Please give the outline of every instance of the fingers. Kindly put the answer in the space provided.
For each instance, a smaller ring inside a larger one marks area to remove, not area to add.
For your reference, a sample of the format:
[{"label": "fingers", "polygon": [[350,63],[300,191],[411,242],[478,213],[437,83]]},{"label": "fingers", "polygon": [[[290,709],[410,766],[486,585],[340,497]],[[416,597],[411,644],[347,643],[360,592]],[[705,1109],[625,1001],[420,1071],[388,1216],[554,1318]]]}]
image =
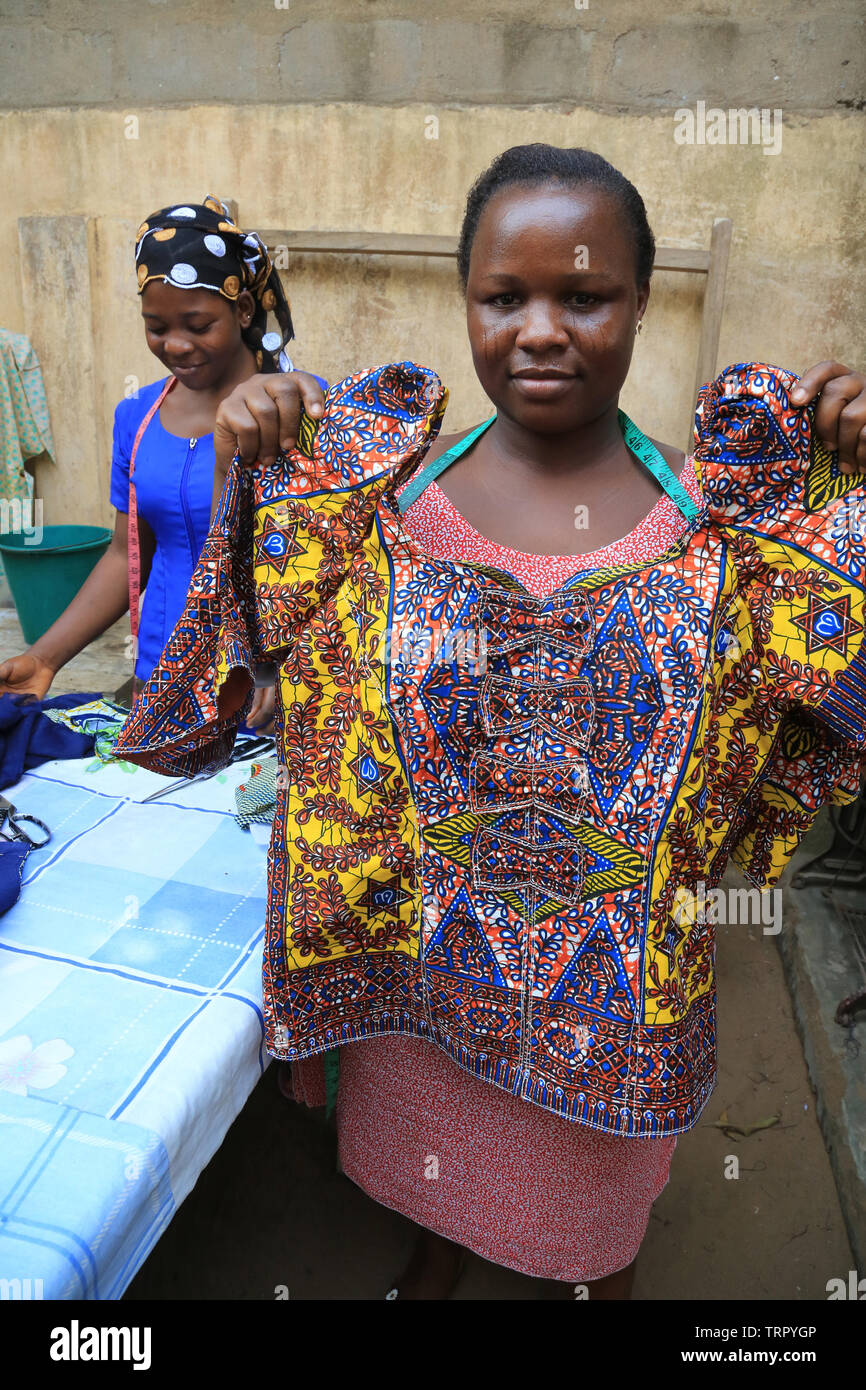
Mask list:
[{"label": "fingers", "polygon": [[214,427],[214,447],[216,470],[223,475],[227,473],[236,452],[240,451],[242,460],[253,463],[257,452],[258,433],[255,421],[243,402],[235,401],[230,396],[220,404]]},{"label": "fingers", "polygon": [[837,442],[839,469],[847,474],[866,470],[866,390],[843,406],[838,419],[837,430]]},{"label": "fingers", "polygon": [[270,386],[263,384],[248,395],[246,404],[257,428],[257,447],[253,447],[251,455],[241,449],[241,457],[246,462],[258,461],[268,466],[273,464],[280,450],[280,408],[277,403],[276,394]]},{"label": "fingers", "polygon": [[825,387],[815,409],[815,429],[825,446],[838,453],[838,462],[841,471],[849,474],[866,465],[866,383],[860,374],[850,373],[833,378]]},{"label": "fingers", "polygon": [[44,681],[23,679],[13,680],[6,682],[0,681],[0,694],[8,693],[14,695],[32,695],[39,699],[43,699],[51,682]]},{"label": "fingers", "polygon": [[36,673],[36,663],[24,654],[7,659],[0,664],[0,683],[9,693],[18,692],[34,684]]},{"label": "fingers", "polygon": [[243,463],[252,464],[260,459],[264,462],[273,462],[278,448],[279,416],[276,405],[262,383],[270,378],[258,376],[243,383],[221,402],[215,421],[214,440],[215,455],[218,466],[224,464],[226,469],[237,451]]},{"label": "fingers", "polygon": [[[323,412],[324,397],[321,388],[315,378],[304,372],[293,372],[289,374],[272,375],[265,378],[263,383],[266,394],[275,407],[277,412],[276,433],[279,449],[286,451],[296,446],[299,433],[302,408],[313,418],[320,418]],[[277,449],[271,454],[263,436],[260,458],[263,463],[269,464],[275,461]],[[263,406],[267,412],[269,429],[267,444],[271,442],[270,427],[272,416],[268,406]]]},{"label": "fingers", "polygon": [[299,371],[292,374],[297,384],[306,413],[314,419],[319,419],[323,415],[325,397],[319,382],[310,374]]},{"label": "fingers", "polygon": [[848,475],[866,469],[866,378],[836,362],[823,362],[809,369],[791,393],[791,402],[799,407],[819,396],[815,409],[814,422],[816,435],[828,449],[837,453],[840,471]]},{"label": "fingers", "polygon": [[848,374],[849,369],[841,364],[833,361],[824,361],[808,369],[802,376],[791,392],[791,399],[794,405],[798,407],[810,403],[823,389],[828,382],[835,377]]},{"label": "fingers", "polygon": [[266,393],[268,398],[267,416],[268,433],[262,437],[261,461],[266,464],[273,464],[279,451],[293,448],[297,441],[301,411],[301,398],[296,373],[267,377]]},{"label": "fingers", "polygon": [[284,374],[270,374],[254,376],[236,388],[220,405],[215,422],[214,443],[217,467],[225,474],[236,452],[245,464],[259,463],[273,465],[280,450],[289,450],[297,443],[302,407],[312,418],[320,418],[323,412],[323,393],[315,378],[303,371]]}]

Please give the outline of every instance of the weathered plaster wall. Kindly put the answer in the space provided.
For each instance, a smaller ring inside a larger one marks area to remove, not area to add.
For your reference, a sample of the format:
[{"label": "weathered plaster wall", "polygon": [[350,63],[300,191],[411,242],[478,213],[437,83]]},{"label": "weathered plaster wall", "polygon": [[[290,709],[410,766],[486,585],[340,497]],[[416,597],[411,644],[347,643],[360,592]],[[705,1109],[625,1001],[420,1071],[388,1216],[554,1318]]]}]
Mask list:
[{"label": "weathered plaster wall", "polygon": [[[618,165],[641,189],[660,240],[706,246],[713,216],[730,216],[735,226],[718,365],[752,356],[799,368],[828,355],[863,363],[864,271],[862,221],[862,28],[857,6],[843,2],[819,14],[806,4],[705,4],[698,10],[631,3],[537,5],[535,15],[514,0],[494,5],[354,3],[272,5],[124,0],[111,4],[6,2],[0,41],[0,178],[5,195],[0,210],[0,324],[29,333],[44,365],[59,459],[38,478],[47,521],[106,519],[111,410],[133,377],[152,381],[161,371],[144,346],[132,269],[131,237],[143,215],[169,201],[199,199],[208,191],[237,199],[241,221],[257,227],[456,233],[470,181],[502,147],[531,140],[592,146]],[[487,406],[472,372],[451,263],[296,256],[285,272],[298,334],[292,356],[332,379],[360,366],[409,355],[438,369],[453,392],[446,429],[480,420]],[[687,440],[703,280],[660,273],[623,402],[645,429],[681,444]],[[674,110],[701,101],[721,106],[755,105],[782,110],[782,153],[767,156],[759,146],[685,146],[674,143]],[[431,115],[438,119],[438,139],[427,139]]]}]

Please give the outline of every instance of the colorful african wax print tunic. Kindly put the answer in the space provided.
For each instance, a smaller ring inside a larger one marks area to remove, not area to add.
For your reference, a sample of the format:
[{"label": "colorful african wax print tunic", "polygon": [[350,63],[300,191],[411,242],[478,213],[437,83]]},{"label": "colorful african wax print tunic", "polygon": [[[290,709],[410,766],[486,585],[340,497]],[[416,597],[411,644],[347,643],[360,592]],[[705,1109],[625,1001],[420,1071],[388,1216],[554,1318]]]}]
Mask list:
[{"label": "colorful african wax print tunic", "polygon": [[118,754],[172,775],[223,766],[250,696],[232,713],[257,657],[278,659],[277,728],[285,769],[271,841],[264,982],[267,1047],[274,1056],[293,1060],[362,1038],[402,1032],[430,1039],[467,1071],[528,1101],[612,1135],[674,1135],[693,1126],[715,1082],[713,921],[701,911],[683,915],[677,903],[717,884],[730,857],[758,886],[772,885],[823,802],[854,799],[866,736],[864,490],[861,478],[844,476],[811,432],[811,414],[790,406],[791,373],[752,363],[727,368],[699,397],[694,454],[706,506],[676,542],[654,560],[584,571],[542,600],[502,570],[425,555],[404,526],[394,492],[413,472],[440,424],[447,395],[433,372],[406,362],[356,374],[330,390],[319,429],[304,418],[299,446],[267,469],[233,466],[179,622],[120,739]]}]

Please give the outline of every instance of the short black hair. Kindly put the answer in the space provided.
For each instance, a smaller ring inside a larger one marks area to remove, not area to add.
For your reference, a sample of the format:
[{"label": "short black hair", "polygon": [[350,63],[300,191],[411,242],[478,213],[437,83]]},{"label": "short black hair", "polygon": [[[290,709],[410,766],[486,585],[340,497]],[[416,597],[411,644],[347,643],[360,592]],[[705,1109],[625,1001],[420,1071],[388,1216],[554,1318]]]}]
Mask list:
[{"label": "short black hair", "polygon": [[563,148],[541,143],[513,146],[499,155],[474,183],[468,195],[458,246],[457,261],[460,278],[464,291],[467,284],[471,250],[481,215],[491,197],[506,187],[554,182],[575,186],[588,184],[601,189],[616,198],[626,219],[634,243],[637,282],[641,285],[651,277],[655,258],[655,240],[647,218],[644,202],[636,187],[618,170],[600,155],[585,148]]}]

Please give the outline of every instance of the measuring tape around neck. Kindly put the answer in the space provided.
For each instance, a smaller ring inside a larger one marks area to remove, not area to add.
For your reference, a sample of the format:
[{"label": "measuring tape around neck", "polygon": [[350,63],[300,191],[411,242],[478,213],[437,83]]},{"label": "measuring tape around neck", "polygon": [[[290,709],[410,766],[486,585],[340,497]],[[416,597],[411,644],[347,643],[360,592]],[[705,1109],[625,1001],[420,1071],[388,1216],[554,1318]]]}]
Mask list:
[{"label": "measuring tape around neck", "polygon": [[[674,474],[658,449],[629,418],[619,409],[617,415],[626,445],[631,453],[647,468],[688,521],[692,521],[700,514],[701,508],[692,498],[684,486]],[[419,474],[403,489],[398,500],[399,511],[404,514],[430,484],[470,448],[475,442],[498,418],[494,416],[472,430],[454,446],[420,470]]]},{"label": "measuring tape around neck", "polygon": [[139,620],[139,609],[141,590],[141,553],[136,492],[133,478],[136,456],[144,433],[166,397],[177,383],[177,377],[171,376],[154,402],[144,416],[138,428],[131,451],[129,468],[128,547],[128,577],[130,628],[132,637],[133,666],[137,659]]}]

